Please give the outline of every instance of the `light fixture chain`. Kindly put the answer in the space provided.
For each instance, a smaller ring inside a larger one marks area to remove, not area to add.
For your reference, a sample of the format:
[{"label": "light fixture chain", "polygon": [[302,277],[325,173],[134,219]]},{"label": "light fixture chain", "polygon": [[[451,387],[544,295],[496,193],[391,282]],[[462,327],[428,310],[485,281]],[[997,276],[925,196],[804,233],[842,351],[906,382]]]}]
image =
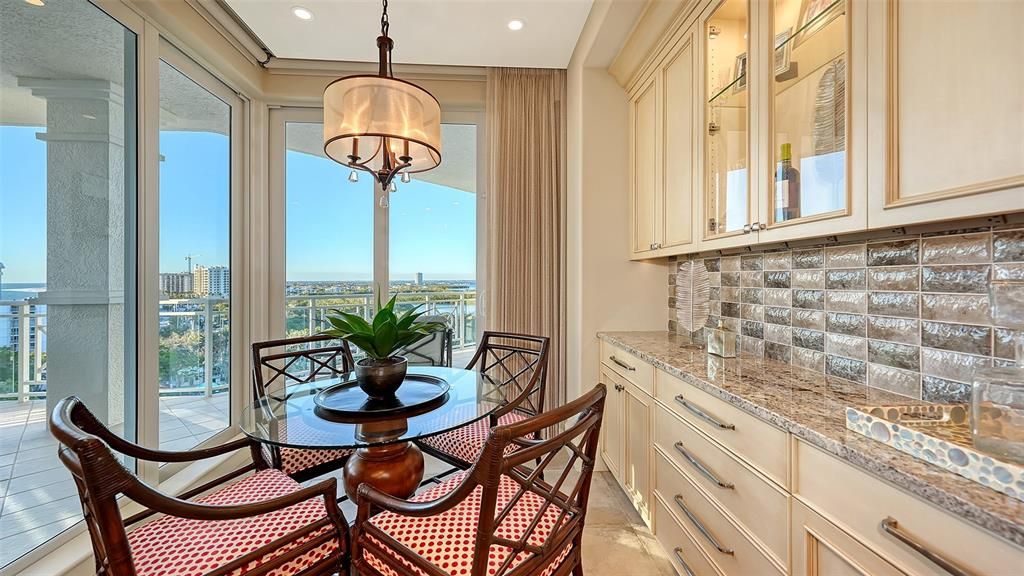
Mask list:
[{"label": "light fixture chain", "polygon": [[389,26],[388,9],[388,0],[382,0],[382,5],[383,7],[381,19],[381,36],[388,37]]}]

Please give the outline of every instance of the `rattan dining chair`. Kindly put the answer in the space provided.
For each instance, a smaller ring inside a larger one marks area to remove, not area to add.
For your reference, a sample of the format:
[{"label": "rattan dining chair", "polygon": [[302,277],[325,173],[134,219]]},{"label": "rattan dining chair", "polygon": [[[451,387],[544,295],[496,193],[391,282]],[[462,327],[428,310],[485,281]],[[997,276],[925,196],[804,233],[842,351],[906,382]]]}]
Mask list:
[{"label": "rattan dining chair", "polygon": [[[77,397],[60,399],[50,417],[49,429],[59,443],[59,459],[69,469],[77,487],[94,554],[96,573],[106,576],[200,576],[287,574],[322,575],[346,572],[348,563],[348,526],[336,502],[337,481],[332,478],[305,488],[278,469],[268,468],[259,445],[245,438],[217,447],[180,452],[147,449],[120,438],[104,426]],[[249,448],[252,463],[176,497],[165,494],[140,481],[113,452],[135,459],[157,462],[190,462]],[[121,494],[147,508],[141,512],[123,519],[119,499]],[[129,531],[125,528],[158,514],[163,515]],[[213,489],[212,493],[190,500]]]},{"label": "rattan dining chair", "polygon": [[[442,434],[421,439],[418,443],[423,451],[445,462],[462,469],[469,468],[476,459],[486,440],[490,429],[495,426],[509,424],[540,414],[544,408],[549,339],[545,337],[513,333],[486,331],[467,369],[475,370],[494,387],[495,397],[490,400],[503,405],[487,418]],[[508,445],[509,450],[516,450],[516,445]]]},{"label": "rattan dining chair", "polygon": [[[307,337],[300,337],[252,343],[253,386],[254,398],[263,398],[268,394],[284,394],[289,386],[304,384],[318,380],[336,377],[354,370],[354,361],[350,346],[347,341],[339,341],[329,336],[316,335]],[[267,458],[273,467],[280,469],[301,482],[341,468],[353,451],[344,449],[334,450],[321,450],[288,448],[266,445],[264,449]]]},{"label": "rattan dining chair", "polygon": [[[575,401],[535,417],[492,429],[481,454],[471,468],[407,501],[392,497],[364,483],[359,487],[356,500],[358,509],[352,535],[352,562],[360,576],[562,576],[570,574],[582,576],[581,544],[606,394],[604,386],[600,385]],[[542,430],[557,430],[543,440],[535,440]],[[544,470],[552,481],[542,480]]]}]

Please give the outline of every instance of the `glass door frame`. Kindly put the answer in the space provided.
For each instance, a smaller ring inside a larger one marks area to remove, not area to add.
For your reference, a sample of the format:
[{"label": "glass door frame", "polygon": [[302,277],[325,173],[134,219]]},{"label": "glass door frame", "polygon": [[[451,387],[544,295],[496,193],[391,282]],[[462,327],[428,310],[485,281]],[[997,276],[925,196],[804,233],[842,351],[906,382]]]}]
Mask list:
[{"label": "glass door frame", "polygon": [[[269,118],[268,173],[268,217],[266,222],[268,265],[267,325],[269,338],[283,338],[286,333],[286,254],[287,250],[286,211],[286,125],[290,122],[323,123],[323,110],[319,107],[278,106],[270,108]],[[476,109],[454,110],[442,110],[442,124],[477,125],[477,232],[476,237],[477,333],[482,333],[486,325],[485,289],[486,281],[487,195],[486,130],[484,112]],[[380,209],[380,200],[388,195],[379,184],[375,184],[373,206],[373,293],[386,300],[389,293],[390,274],[389,265],[389,209]]]},{"label": "glass door frame", "polygon": [[[700,213],[700,247],[710,249],[752,244],[758,242],[758,233],[755,229],[746,233],[742,230],[709,233],[708,226],[711,195],[709,182],[708,151],[710,115],[709,111],[711,95],[708,84],[709,52],[708,23],[726,0],[718,0],[706,6],[696,22],[697,30],[701,40],[697,45],[696,61],[699,67],[698,77],[700,82],[699,96],[698,127],[700,131],[698,142],[699,173],[698,202]],[[756,41],[760,2],[745,0],[747,7],[747,92],[746,126],[747,190],[747,219],[753,221],[759,214],[759,189],[758,176],[761,172],[758,142],[753,136],[758,122],[755,106],[760,94],[762,82],[753,63],[758,62],[760,49]]]},{"label": "glass door frame", "polygon": [[[140,419],[141,437],[150,439],[149,446],[159,446],[159,301],[159,210],[160,192],[159,181],[160,161],[159,138],[159,65],[162,60],[228,105],[230,109],[229,223],[230,275],[229,319],[230,333],[230,425],[197,446],[219,445],[237,436],[239,419],[243,408],[249,401],[248,306],[248,248],[245,243],[247,226],[245,194],[248,182],[246,162],[250,145],[247,139],[248,100],[161,36],[156,39],[155,57],[147,62],[146,88],[153,88],[148,96],[154,104],[148,112],[146,154],[148,167],[145,191],[146,212],[140,215],[146,222],[140,261],[140,318],[145,318],[145,335],[140,329],[140,356],[146,356],[146,362],[141,363],[140,382],[145,382],[146,394],[139,394],[155,404],[147,409],[147,418]],[[189,463],[168,464],[161,466],[145,462],[146,473],[162,481],[185,468]]]},{"label": "glass door frame", "polygon": [[[134,163],[124,167],[135,176],[134,220],[126,225],[125,234],[133,236],[135,243],[134,260],[125,262],[125,287],[134,286],[134,302],[126,298],[126,304],[134,305],[135,338],[126,342],[126,372],[135,382],[135,389],[125,389],[125,402],[134,404],[134,414],[126,415],[126,432],[131,426],[133,434],[125,435],[134,442],[148,447],[159,446],[159,228],[159,60],[164,59],[231,106],[231,221],[230,225],[232,310],[231,315],[231,413],[232,425],[200,445],[219,443],[238,434],[237,419],[250,394],[248,350],[250,306],[248,274],[251,249],[245,242],[252,227],[246,218],[251,208],[247,192],[253,180],[248,161],[253,147],[249,139],[252,102],[176,47],[163,36],[160,28],[122,0],[87,0],[94,6],[136,36],[136,46],[129,65],[135,65],[135,115],[133,119],[135,129],[134,142],[125,142],[136,147]],[[13,573],[29,568],[37,561],[64,546],[78,546],[72,541],[86,531],[85,522],[80,522],[47,540],[5,566],[4,570]],[[188,464],[169,464],[161,468],[158,463],[127,461],[126,466],[133,467],[140,479],[153,486],[182,470]]]},{"label": "glass door frame", "polygon": [[769,43],[764,51],[764,58],[758,64],[766,81],[764,96],[767,101],[763,123],[766,128],[762,131],[768,138],[761,144],[766,153],[766,168],[768,173],[764,180],[767,184],[766,209],[761,211],[761,222],[765,222],[770,230],[824,220],[829,220],[849,216],[853,211],[853,199],[851,177],[852,112],[853,108],[850,89],[852,85],[853,71],[850,61],[853,44],[853,20],[850,13],[856,3],[852,0],[843,0],[846,38],[845,45],[845,55],[846,61],[844,82],[846,87],[844,112],[845,116],[845,190],[843,196],[846,205],[841,208],[779,222],[775,217],[775,171],[776,163],[775,152],[777,148],[775,141],[775,65],[775,11],[778,0],[769,0],[764,8],[762,17],[766,22],[764,28],[765,31],[757,41]]},{"label": "glass door frame", "polygon": [[760,242],[778,242],[802,237],[823,236],[859,232],[867,228],[868,181],[867,160],[869,154],[867,133],[869,120],[867,79],[868,61],[868,4],[862,0],[845,0],[846,34],[846,151],[845,166],[846,188],[844,197],[846,204],[844,208],[778,223],[774,219],[775,165],[774,82],[774,15],[776,0],[758,4],[757,16],[760,33],[755,39],[760,55],[753,70],[762,80],[763,87],[758,95],[758,108],[765,111],[757,117],[755,131],[758,136],[754,144],[760,151],[761,168],[756,176],[758,187],[756,194],[761,201],[758,207],[759,221],[767,224],[767,228],[760,231]]}]

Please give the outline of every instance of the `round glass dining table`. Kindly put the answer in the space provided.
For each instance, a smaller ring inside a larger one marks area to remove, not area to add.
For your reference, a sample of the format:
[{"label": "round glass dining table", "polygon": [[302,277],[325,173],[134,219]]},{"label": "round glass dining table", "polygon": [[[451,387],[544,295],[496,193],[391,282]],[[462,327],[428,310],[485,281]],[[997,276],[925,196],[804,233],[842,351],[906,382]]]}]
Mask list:
[{"label": "round glass dining table", "polygon": [[265,444],[292,449],[355,449],[345,464],[344,482],[346,493],[353,499],[359,485],[365,482],[386,493],[403,499],[413,494],[423,479],[424,463],[422,452],[412,441],[450,431],[487,417],[507,402],[500,388],[476,371],[444,367],[410,366],[407,378],[422,375],[438,378],[448,383],[447,394],[431,402],[396,411],[383,412],[372,402],[366,402],[365,411],[357,409],[342,415],[324,410],[314,400],[318,393],[338,384],[355,386],[354,372],[339,377],[290,386],[283,390],[267,392],[265,397],[246,407],[242,412],[241,429],[249,438]]}]

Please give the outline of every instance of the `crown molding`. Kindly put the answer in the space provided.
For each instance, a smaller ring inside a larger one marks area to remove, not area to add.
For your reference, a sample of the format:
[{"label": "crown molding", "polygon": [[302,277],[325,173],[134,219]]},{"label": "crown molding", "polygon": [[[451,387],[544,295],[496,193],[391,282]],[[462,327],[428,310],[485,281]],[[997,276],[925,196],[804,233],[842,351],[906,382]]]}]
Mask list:
[{"label": "crown molding", "polygon": [[[368,62],[334,61],[306,59],[296,59],[271,57],[263,66],[272,75],[290,75],[334,77],[352,74],[378,74],[378,64]],[[394,64],[395,76],[411,80],[444,80],[480,82],[486,80],[487,68],[481,67],[405,64]]]}]

